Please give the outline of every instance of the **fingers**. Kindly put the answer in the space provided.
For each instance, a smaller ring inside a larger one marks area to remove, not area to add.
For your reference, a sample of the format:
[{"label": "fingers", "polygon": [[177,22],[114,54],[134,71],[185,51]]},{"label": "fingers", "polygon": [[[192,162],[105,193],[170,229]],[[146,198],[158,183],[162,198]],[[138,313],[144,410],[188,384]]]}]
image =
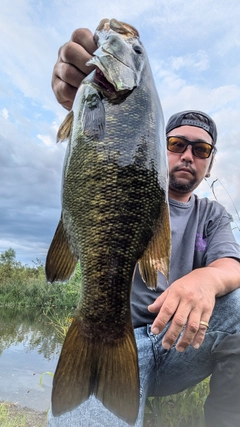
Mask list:
[{"label": "fingers", "polygon": [[[192,311],[190,314],[186,322],[186,324],[183,328],[183,333],[177,343],[176,347],[177,351],[182,352],[186,350],[189,345],[192,345],[196,350],[200,347],[205,337],[206,332],[208,327],[200,324],[202,318],[210,320],[210,314]],[[209,323],[206,321],[207,325]]]},{"label": "fingers", "polygon": [[[158,334],[164,329],[166,325],[173,317],[172,322],[174,321],[175,323],[175,318],[174,313],[176,312],[178,305],[178,300],[171,300],[173,301],[166,302],[164,301],[160,309],[160,311],[153,323],[151,330],[153,334]],[[150,311],[156,311],[157,306],[159,306],[159,300],[156,306],[156,307],[150,307]],[[173,334],[172,340],[173,338],[174,340],[175,333],[173,333],[173,328],[170,329],[169,335],[169,337],[172,332]],[[173,341],[169,338],[170,342],[172,342]],[[170,344],[169,349],[170,347],[173,344]]]},{"label": "fingers", "polygon": [[[164,336],[162,342],[162,346],[166,349],[170,349],[176,342],[176,347],[177,351],[181,352],[185,351],[188,346],[191,345],[195,348],[199,348],[203,341],[205,336],[209,320],[211,316],[214,305],[214,302],[207,304],[205,298],[203,303],[200,303],[199,297],[192,296],[189,290],[186,298],[182,298],[174,292],[172,294],[169,289],[168,293],[165,291],[160,297],[156,299],[155,303],[148,307],[150,312],[160,311],[159,312],[153,323],[151,330],[154,334],[159,334],[164,329],[168,322],[170,322],[169,327]],[[202,325],[199,323],[203,321]]]},{"label": "fingers", "polygon": [[[198,349],[201,345],[205,337],[208,327],[209,326],[199,324],[199,328],[192,342],[192,346],[196,349]],[[204,320],[207,324],[208,323],[210,319],[210,317],[208,321]],[[201,317],[205,319],[207,318],[205,317]]]},{"label": "fingers", "polygon": [[70,110],[72,107],[73,102],[78,88],[85,75],[77,70],[77,69],[69,64],[67,64],[63,63],[57,63],[54,68],[53,76],[52,81],[52,88],[58,102],[67,109]]},{"label": "fingers", "polygon": [[67,64],[71,64],[71,65],[76,67],[77,71],[78,70],[85,75],[89,74],[94,68],[93,66],[88,66],[86,65],[87,61],[91,59],[92,55],[85,50],[85,48],[78,44],[72,41],[70,41],[60,48],[59,53],[59,58],[60,62],[63,62]]},{"label": "fingers", "polygon": [[72,35],[71,40],[64,45],[59,49],[57,62],[53,69],[52,82],[52,88],[57,99],[60,104],[69,110],[72,106],[77,90],[81,82],[87,74],[88,74],[95,68],[92,66],[86,66],[86,62],[92,57],[92,53],[96,50],[97,47],[93,39],[93,36],[90,30],[86,29],[76,29]]},{"label": "fingers", "polygon": [[76,88],[72,87],[64,82],[60,79],[56,77],[52,83],[52,87],[57,100],[62,106],[68,110],[71,110],[73,103],[77,90]]},{"label": "fingers", "polygon": [[196,350],[200,347],[205,337],[206,332],[208,327],[199,323],[201,318],[208,319],[207,314],[204,315],[199,312],[192,311],[187,319],[184,314],[176,312],[164,337],[162,341],[162,346],[167,350],[171,348],[180,336],[178,341],[176,345],[176,351],[182,352],[186,350],[189,345],[192,345]]},{"label": "fingers", "polygon": [[97,47],[94,41],[92,32],[89,30],[85,28],[85,29],[80,28],[80,29],[75,30],[72,35],[71,40],[76,43],[80,45],[92,56],[93,52],[95,51]]}]

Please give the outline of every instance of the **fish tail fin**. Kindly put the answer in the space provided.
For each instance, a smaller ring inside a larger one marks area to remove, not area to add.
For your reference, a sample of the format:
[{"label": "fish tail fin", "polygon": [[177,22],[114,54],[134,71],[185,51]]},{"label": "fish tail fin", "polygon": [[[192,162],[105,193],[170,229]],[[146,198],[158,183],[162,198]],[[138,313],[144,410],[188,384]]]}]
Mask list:
[{"label": "fish tail fin", "polygon": [[120,338],[110,342],[105,341],[102,337],[91,337],[91,332],[87,334],[82,333],[84,327],[76,317],[68,331],[54,377],[52,395],[52,411],[54,416],[58,416],[75,408],[86,400],[93,394],[102,402],[104,406],[118,417],[124,420],[130,424],[134,424],[138,415],[139,405],[139,395],[140,391],[139,380],[137,350],[133,330],[131,323],[126,329],[125,335]]}]

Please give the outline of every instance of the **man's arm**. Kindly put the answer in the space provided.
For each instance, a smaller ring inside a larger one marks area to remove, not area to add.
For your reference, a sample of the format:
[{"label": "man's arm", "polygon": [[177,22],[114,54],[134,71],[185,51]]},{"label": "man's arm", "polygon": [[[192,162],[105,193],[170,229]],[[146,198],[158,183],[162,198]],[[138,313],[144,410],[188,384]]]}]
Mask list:
[{"label": "man's arm", "polygon": [[152,332],[157,334],[163,330],[170,319],[171,324],[164,337],[162,344],[164,348],[168,349],[172,347],[185,325],[184,333],[177,343],[176,349],[183,352],[190,344],[195,348],[199,348],[203,341],[206,331],[206,327],[200,325],[200,321],[209,322],[211,316],[215,305],[215,299],[228,293],[240,287],[240,262],[232,258],[222,258],[213,262],[206,267],[196,269],[185,276],[173,282],[165,292],[159,296],[153,304],[149,306],[149,311],[154,312],[159,312],[152,326]]},{"label": "man's arm", "polygon": [[78,88],[81,82],[87,74],[88,74],[95,68],[92,66],[85,66],[86,62],[91,58],[93,53],[97,47],[93,39],[93,36],[90,30],[86,29],[76,29],[72,35],[70,41],[65,44],[59,49],[57,62],[54,67],[52,78],[52,89],[59,103],[65,108],[69,110],[71,109]]}]

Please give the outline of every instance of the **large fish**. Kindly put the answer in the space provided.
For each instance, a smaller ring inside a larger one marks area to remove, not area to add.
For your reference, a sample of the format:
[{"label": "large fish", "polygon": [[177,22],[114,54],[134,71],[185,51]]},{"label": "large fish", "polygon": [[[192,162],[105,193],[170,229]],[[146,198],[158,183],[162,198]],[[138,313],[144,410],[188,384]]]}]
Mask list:
[{"label": "large fish", "polygon": [[130,424],[135,423],[139,408],[139,379],[137,351],[131,319],[130,304],[131,284],[137,260],[144,281],[151,289],[156,287],[158,269],[168,276],[170,244],[170,233],[167,194],[168,178],[163,115],[146,53],[136,29],[129,25],[113,19],[100,21],[94,37],[98,47],[90,63],[97,67],[81,84],[76,96],[73,108],[59,129],[58,140],[69,139],[63,173],[62,198],[62,215],[47,256],[46,267],[47,281],[67,281],[72,274],[79,258],[82,272],[81,298],[76,314],[67,334],[53,380],[52,403],[53,416],[57,416],[76,407],[93,394],[112,412]]}]

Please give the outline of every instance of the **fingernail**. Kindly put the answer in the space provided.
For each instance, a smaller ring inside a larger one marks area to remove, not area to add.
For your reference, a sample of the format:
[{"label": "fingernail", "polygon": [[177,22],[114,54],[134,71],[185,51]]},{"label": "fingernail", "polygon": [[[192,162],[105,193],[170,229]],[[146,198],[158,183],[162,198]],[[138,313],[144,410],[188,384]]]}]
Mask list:
[{"label": "fingernail", "polygon": [[194,350],[195,349],[199,349],[200,345],[197,343],[193,345]]},{"label": "fingernail", "polygon": [[165,350],[168,350],[172,347],[170,345],[164,342],[162,342],[162,345]]},{"label": "fingernail", "polygon": [[184,348],[180,346],[181,347],[176,347],[176,350],[179,352],[184,352],[185,350],[185,348]]},{"label": "fingernail", "polygon": [[158,327],[153,327],[151,330],[152,333],[156,335],[160,333],[160,331]]}]

